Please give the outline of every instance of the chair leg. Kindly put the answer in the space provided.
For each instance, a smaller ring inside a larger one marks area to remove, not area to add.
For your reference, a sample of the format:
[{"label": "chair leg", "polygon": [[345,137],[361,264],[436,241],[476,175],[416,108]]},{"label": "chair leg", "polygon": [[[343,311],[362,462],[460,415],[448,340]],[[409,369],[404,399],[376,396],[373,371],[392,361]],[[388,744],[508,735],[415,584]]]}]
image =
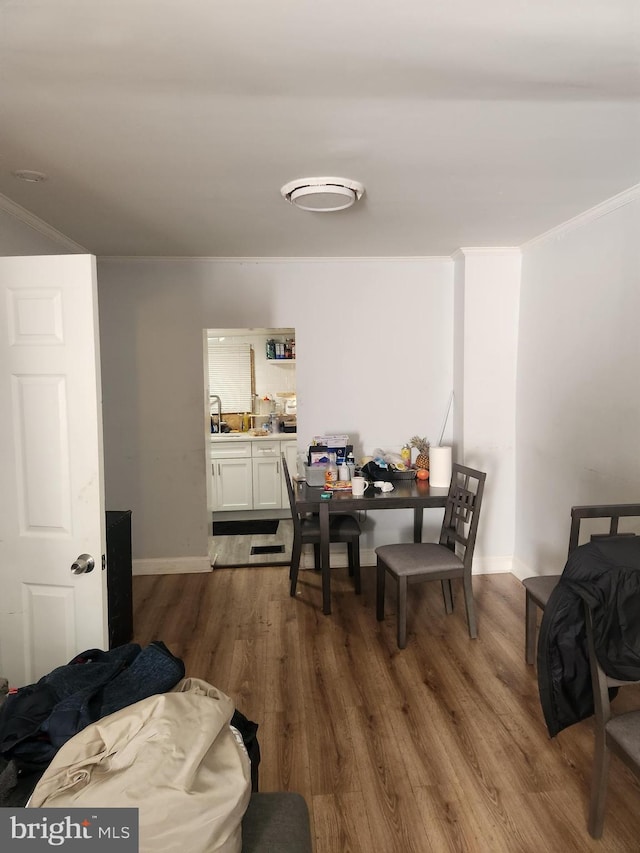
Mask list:
[{"label": "chair leg", "polygon": [[472,579],[470,570],[463,575],[463,584],[466,612],[470,638],[477,638],[477,627],[476,622],[474,601],[473,596]]},{"label": "chair leg", "polygon": [[399,649],[405,649],[407,642],[407,594],[408,582],[406,577],[402,577],[398,579],[398,588],[397,641]]},{"label": "chair leg", "polygon": [[386,572],[385,565],[378,559],[377,563],[376,600],[376,616],[378,621],[382,621],[384,618],[385,592],[385,578]]},{"label": "chair leg", "polygon": [[356,594],[361,594],[360,556],[359,537],[348,544],[349,575],[354,577],[354,588]]},{"label": "chair leg", "polygon": [[525,655],[527,664],[533,665],[535,661],[537,618],[537,606],[527,590],[525,601]]},{"label": "chair leg", "polygon": [[321,552],[320,545],[321,544],[317,543],[313,545],[314,555],[314,567],[315,571],[321,571]]},{"label": "chair leg", "polygon": [[294,537],[292,548],[289,577],[290,577],[290,596],[294,597],[296,593],[296,589],[302,548],[302,543],[300,539]]},{"label": "chair leg", "polygon": [[453,601],[451,581],[446,579],[441,581],[442,590],[446,613],[450,615],[453,611]]},{"label": "chair leg", "polygon": [[610,758],[610,753],[605,741],[605,732],[597,731],[595,740],[593,766],[591,794],[588,823],[588,830],[591,836],[597,839],[601,837],[603,832],[608,773]]},{"label": "chair leg", "polygon": [[347,543],[348,565],[348,573],[349,577],[354,577],[354,570],[352,548],[352,543]]}]

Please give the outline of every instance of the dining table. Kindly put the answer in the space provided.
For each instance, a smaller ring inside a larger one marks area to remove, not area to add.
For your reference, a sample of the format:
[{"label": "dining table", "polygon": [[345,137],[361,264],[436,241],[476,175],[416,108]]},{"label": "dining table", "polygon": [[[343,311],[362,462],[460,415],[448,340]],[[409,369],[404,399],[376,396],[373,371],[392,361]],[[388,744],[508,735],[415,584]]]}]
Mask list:
[{"label": "dining table", "polygon": [[445,508],[449,487],[431,487],[428,481],[415,479],[392,480],[393,490],[384,491],[370,483],[363,496],[354,496],[349,489],[337,489],[331,492],[332,498],[326,499],[321,497],[325,487],[309,486],[305,480],[295,479],[295,509],[298,514],[315,513],[319,514],[322,587],[322,610],[325,615],[331,615],[330,564],[329,558],[330,548],[329,526],[331,513],[354,513],[359,511],[413,509],[413,542],[422,542],[423,510],[427,508]]}]

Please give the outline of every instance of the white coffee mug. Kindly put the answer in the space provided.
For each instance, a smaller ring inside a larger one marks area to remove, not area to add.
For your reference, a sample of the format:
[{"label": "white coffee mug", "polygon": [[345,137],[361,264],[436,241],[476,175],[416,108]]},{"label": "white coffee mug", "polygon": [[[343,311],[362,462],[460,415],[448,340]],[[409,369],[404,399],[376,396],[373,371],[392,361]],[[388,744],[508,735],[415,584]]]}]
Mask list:
[{"label": "white coffee mug", "polygon": [[366,489],[367,483],[366,478],[359,476],[354,476],[351,481],[352,487],[352,495],[357,497],[358,496],[363,496]]}]

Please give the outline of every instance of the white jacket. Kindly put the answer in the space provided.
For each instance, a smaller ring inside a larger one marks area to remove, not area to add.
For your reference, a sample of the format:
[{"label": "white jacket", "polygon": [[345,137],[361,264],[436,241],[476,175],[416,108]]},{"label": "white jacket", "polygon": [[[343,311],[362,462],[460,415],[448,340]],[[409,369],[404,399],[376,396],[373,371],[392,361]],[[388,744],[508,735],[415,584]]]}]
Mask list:
[{"label": "white jacket", "polygon": [[240,735],[230,724],[234,708],[232,700],[216,688],[199,679],[190,678],[182,680],[171,692],[155,695],[101,719],[74,736],[58,752],[36,786],[28,805],[32,807],[135,807],[139,808],[139,853],[241,853],[241,822],[251,794],[250,761]]}]

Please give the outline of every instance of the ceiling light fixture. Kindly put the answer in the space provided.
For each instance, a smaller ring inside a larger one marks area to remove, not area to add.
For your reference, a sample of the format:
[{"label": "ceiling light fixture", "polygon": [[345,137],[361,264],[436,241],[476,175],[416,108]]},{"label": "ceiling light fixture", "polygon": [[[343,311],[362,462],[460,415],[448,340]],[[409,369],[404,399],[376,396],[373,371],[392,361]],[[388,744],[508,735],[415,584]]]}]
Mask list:
[{"label": "ceiling light fixture", "polygon": [[27,182],[42,182],[47,180],[48,176],[41,172],[30,170],[15,170],[13,173],[14,177]]},{"label": "ceiling light fixture", "polygon": [[314,177],[297,179],[286,184],[281,188],[281,195],[293,205],[307,211],[316,212],[334,212],[349,208],[364,195],[364,187],[360,182],[334,177]]}]

